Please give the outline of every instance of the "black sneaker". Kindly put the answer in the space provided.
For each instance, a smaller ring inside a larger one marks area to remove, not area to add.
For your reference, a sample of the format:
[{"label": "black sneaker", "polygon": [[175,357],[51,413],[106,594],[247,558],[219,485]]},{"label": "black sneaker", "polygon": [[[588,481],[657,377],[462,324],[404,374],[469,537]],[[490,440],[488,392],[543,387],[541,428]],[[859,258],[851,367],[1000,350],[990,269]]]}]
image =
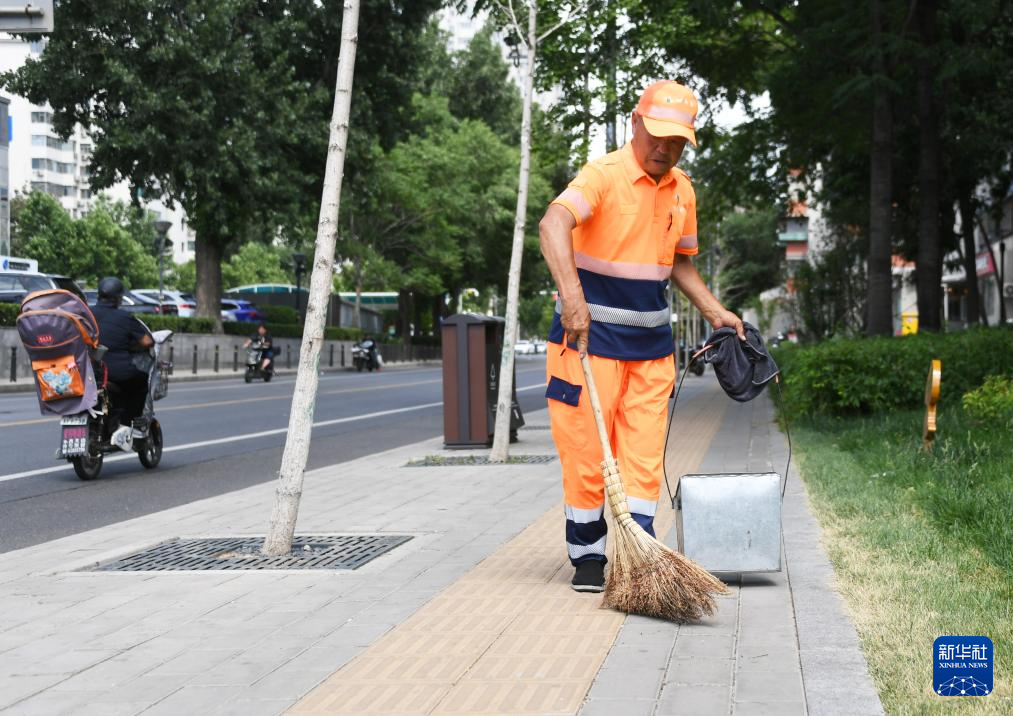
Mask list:
[{"label": "black sneaker", "polygon": [[571,582],[572,587],[575,591],[582,592],[602,592],[604,589],[604,562],[597,560],[588,560],[577,565],[574,576]]}]

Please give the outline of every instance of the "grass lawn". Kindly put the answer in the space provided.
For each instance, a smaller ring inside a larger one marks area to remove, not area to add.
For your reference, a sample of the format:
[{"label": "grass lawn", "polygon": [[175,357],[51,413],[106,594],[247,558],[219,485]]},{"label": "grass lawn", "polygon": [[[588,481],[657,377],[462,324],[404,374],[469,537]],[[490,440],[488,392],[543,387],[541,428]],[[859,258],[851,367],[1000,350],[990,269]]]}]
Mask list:
[{"label": "grass lawn", "polygon": [[[938,437],[932,454],[920,451],[923,411],[908,411],[873,417],[810,420],[792,427],[801,467],[841,590],[853,615],[874,680],[888,714],[954,713],[1013,714],[1013,432],[1004,426],[988,428],[970,423],[960,406],[941,406]],[[994,692],[986,697],[939,697],[932,690],[933,640],[942,635],[989,636],[994,644]]]}]

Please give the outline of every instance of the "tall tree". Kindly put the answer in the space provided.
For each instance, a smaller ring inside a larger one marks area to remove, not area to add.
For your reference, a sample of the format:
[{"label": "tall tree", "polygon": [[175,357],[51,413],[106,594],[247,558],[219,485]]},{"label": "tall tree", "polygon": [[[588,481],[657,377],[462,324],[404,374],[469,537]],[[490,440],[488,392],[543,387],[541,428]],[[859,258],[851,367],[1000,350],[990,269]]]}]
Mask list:
[{"label": "tall tree", "polygon": [[[319,193],[329,103],[337,68],[333,52],[340,36],[340,4],[303,0],[223,0],[211,3],[188,0],[126,0],[116,3],[58,3],[55,26],[42,55],[0,78],[6,89],[54,107],[55,130],[67,137],[77,122],[92,131],[96,141],[91,167],[92,187],[99,189],[125,179],[138,196],[160,196],[183,207],[196,234],[198,314],[217,318],[221,283],[221,260],[227,247],[262,225],[305,224],[308,198]],[[411,65],[417,48],[414,38],[440,0],[365,0],[361,38],[364,50],[362,97],[355,110],[388,146],[397,140],[411,86],[398,69]]]}]

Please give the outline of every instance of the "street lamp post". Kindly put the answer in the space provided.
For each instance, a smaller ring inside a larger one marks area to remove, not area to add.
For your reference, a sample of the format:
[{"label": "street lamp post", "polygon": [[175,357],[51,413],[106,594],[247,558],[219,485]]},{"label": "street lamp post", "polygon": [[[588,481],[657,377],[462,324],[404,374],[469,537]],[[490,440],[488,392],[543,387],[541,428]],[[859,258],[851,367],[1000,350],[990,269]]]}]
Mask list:
[{"label": "street lamp post", "polygon": [[295,308],[301,319],[301,281],[305,268],[305,254],[296,252],[292,254],[292,259],[296,280],[296,287]]},{"label": "street lamp post", "polygon": [[161,304],[164,300],[164,257],[166,245],[166,239],[167,233],[172,226],[172,222],[165,220],[158,220],[152,223],[158,234],[158,250],[159,272],[159,303]]}]

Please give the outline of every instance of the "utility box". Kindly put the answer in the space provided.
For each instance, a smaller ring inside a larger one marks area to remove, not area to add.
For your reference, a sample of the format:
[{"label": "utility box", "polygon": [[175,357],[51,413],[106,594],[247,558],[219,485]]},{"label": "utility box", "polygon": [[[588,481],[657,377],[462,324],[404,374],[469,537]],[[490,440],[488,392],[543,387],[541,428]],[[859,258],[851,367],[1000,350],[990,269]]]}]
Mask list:
[{"label": "utility box", "polygon": [[[442,323],[443,398],[445,448],[474,448],[491,446],[493,438],[505,324],[502,318],[462,312],[448,317]],[[516,396],[516,370],[514,375],[510,429],[511,442],[516,440],[517,431],[524,423]]]}]

